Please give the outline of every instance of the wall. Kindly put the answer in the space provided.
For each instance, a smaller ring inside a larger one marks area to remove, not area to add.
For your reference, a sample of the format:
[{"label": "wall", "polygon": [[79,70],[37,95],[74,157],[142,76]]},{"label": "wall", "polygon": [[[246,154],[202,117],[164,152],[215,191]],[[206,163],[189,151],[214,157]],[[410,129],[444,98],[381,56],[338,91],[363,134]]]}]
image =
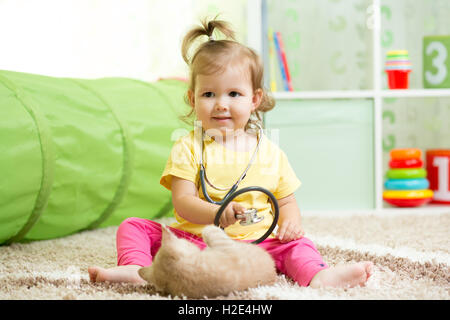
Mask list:
[{"label": "wall", "polygon": [[[287,59],[290,66],[294,89],[298,91],[313,90],[369,90],[373,88],[372,40],[373,15],[372,0],[295,0],[285,1],[267,0],[268,10],[268,26],[282,33],[285,43]],[[410,89],[422,89],[422,43],[424,35],[450,35],[450,0],[381,0],[381,45],[383,56],[388,50],[401,49],[408,49],[413,68],[410,78]],[[419,147],[425,150],[431,148],[450,148],[450,98],[419,98],[417,99],[385,99],[383,105],[383,161],[386,170],[389,159],[389,151],[393,148]],[[387,79],[384,70],[378,70],[382,75],[383,83],[382,87],[387,89]],[[277,87],[282,89],[280,73],[276,72]]]},{"label": "wall", "polygon": [[[131,0],[0,0],[0,69],[19,71],[55,76],[92,78],[112,76],[130,77],[150,81],[163,77],[175,76],[186,77],[187,70],[180,56],[180,45],[182,36],[202,15],[214,16],[221,11],[223,18],[231,21],[237,32],[238,40],[246,42],[247,0]],[[372,42],[370,29],[371,15],[371,0],[300,0],[280,1],[268,0],[269,12],[269,22],[272,27],[283,32],[287,49],[287,57],[290,64],[296,90],[327,90],[368,89],[372,87]],[[383,133],[384,163],[387,163],[388,151],[395,147],[448,148],[450,139],[450,99],[385,99],[383,113],[384,122]],[[421,65],[421,54],[422,36],[428,34],[450,34],[450,25],[447,18],[450,14],[450,0],[400,0],[394,1],[382,0],[382,49],[386,51],[390,49],[405,48],[410,50],[414,70],[411,75],[411,88],[422,88]]]},{"label": "wall", "polygon": [[0,60],[0,69],[42,74],[54,76],[92,78],[112,76],[131,77],[149,81],[168,76],[186,76],[187,70],[180,54],[181,39],[185,32],[202,17],[206,15],[213,17],[218,13],[222,13],[221,17],[230,21],[237,31],[239,40],[246,41],[246,0],[230,0],[225,2],[216,0],[92,0],[0,0],[0,37],[1,41]]}]

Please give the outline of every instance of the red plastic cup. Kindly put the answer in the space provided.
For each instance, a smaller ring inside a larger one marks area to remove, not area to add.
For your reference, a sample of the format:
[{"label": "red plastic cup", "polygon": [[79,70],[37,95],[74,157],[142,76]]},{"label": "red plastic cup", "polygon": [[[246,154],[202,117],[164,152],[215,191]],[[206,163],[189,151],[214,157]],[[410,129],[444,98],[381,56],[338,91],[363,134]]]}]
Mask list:
[{"label": "red plastic cup", "polygon": [[430,183],[430,189],[433,190],[433,196],[432,203],[449,204],[450,206],[450,150],[438,149],[432,150],[426,150],[426,161],[427,177]]},{"label": "red plastic cup", "polygon": [[409,85],[409,72],[411,72],[411,70],[384,70],[387,74],[388,78],[388,85],[390,89],[408,89]]}]

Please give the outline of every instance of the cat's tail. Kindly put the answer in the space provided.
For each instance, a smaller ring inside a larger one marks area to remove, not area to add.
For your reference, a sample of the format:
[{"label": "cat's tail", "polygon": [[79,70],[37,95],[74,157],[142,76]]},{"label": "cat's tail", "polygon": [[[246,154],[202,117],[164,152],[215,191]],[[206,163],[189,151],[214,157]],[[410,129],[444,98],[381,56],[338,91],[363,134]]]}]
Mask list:
[{"label": "cat's tail", "polygon": [[202,233],[202,237],[204,241],[208,246],[212,248],[216,247],[227,247],[232,246],[233,242],[225,232],[225,231],[218,227],[213,225],[208,225],[203,229]]}]

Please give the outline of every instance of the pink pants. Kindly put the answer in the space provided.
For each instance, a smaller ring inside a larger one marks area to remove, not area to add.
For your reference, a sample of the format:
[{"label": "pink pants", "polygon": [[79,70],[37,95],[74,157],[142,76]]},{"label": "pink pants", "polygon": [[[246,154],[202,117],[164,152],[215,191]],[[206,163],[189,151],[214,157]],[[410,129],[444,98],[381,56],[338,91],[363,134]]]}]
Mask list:
[{"label": "pink pants", "polygon": [[[278,239],[272,238],[267,239],[260,243],[258,245],[266,250],[273,257],[278,271],[286,275],[296,281],[300,286],[308,286],[311,280],[316,273],[328,267],[317,250],[312,242],[304,237],[287,243],[281,243]],[[118,229],[116,241],[118,265],[135,265],[146,266],[151,265],[152,259],[160,248],[162,233],[160,224],[150,220],[138,218],[128,218],[121,223]],[[206,245],[201,238],[187,232],[169,227],[172,232],[179,237],[187,239],[202,249],[206,247]]]}]

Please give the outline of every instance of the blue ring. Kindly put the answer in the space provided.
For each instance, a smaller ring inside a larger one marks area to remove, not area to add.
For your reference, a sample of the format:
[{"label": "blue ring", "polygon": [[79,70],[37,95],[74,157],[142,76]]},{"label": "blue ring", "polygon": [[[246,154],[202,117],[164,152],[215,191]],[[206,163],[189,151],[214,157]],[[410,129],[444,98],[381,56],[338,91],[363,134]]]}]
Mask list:
[{"label": "blue ring", "polygon": [[386,190],[419,190],[428,189],[429,187],[429,182],[427,179],[423,178],[418,178],[416,179],[390,179],[386,180],[384,185]]}]

